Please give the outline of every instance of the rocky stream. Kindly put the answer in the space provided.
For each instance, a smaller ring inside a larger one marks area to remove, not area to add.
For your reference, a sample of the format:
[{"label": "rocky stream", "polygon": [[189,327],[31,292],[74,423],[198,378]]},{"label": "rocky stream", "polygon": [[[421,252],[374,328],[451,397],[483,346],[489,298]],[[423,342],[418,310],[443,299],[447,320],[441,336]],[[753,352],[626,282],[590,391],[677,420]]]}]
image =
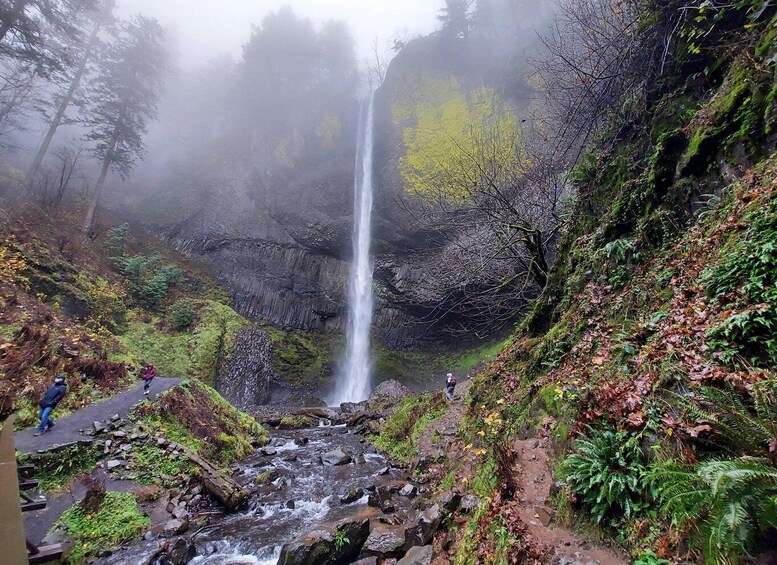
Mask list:
[{"label": "rocky stream", "polygon": [[[160,498],[160,514],[174,516],[173,520],[157,520],[141,541],[100,557],[96,562],[107,565],[259,564],[392,563],[430,563],[432,553],[431,542],[446,513],[459,506],[460,498],[452,493],[431,501],[423,486],[410,480],[415,470],[403,464],[389,461],[363,438],[375,414],[356,413],[347,418],[318,419],[318,427],[295,430],[272,429],[270,444],[259,448],[233,468],[232,478],[251,494],[246,505],[234,512],[225,512],[223,506],[200,495],[200,488]],[[177,521],[187,521],[187,527],[177,530]]]}]

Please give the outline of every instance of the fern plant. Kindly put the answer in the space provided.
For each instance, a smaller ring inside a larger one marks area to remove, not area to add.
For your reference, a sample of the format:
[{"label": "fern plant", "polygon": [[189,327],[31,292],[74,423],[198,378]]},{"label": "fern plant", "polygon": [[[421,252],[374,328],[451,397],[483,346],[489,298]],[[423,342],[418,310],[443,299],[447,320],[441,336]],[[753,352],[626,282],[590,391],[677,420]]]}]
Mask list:
[{"label": "fern plant", "polygon": [[706,461],[697,465],[684,465],[671,461],[655,466],[650,475],[662,509],[670,514],[675,525],[692,527],[698,535],[698,543],[707,563],[726,565],[738,563],[738,558],[746,555],[758,533],[777,526],[777,470],[764,459],[745,457],[739,459]]},{"label": "fern plant", "polygon": [[560,477],[567,482],[573,492],[582,497],[583,502],[589,506],[598,524],[609,513],[620,512],[629,519],[639,506],[645,486],[644,478],[646,471],[644,455],[639,444],[638,437],[626,431],[617,431],[609,427],[596,428],[588,427],[588,436],[575,441],[574,450],[564,461],[559,470]]},{"label": "fern plant", "polygon": [[712,424],[712,433],[715,438],[717,446],[735,455],[743,454],[752,456],[772,458],[772,464],[777,464],[777,379],[770,378],[753,383],[748,400],[730,388],[724,389],[709,387],[699,387],[693,396],[673,395],[677,405],[684,411],[684,418],[689,421],[706,422]]}]

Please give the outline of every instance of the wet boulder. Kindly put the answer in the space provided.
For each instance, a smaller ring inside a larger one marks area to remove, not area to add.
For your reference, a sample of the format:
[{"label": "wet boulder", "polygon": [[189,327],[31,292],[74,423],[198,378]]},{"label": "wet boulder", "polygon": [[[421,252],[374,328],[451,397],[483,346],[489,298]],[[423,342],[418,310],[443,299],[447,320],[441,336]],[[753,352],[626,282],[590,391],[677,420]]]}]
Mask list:
[{"label": "wet boulder", "polygon": [[343,504],[350,504],[360,499],[364,496],[364,490],[361,488],[357,488],[351,490],[340,498],[340,502]]},{"label": "wet boulder", "polygon": [[193,542],[189,539],[179,538],[172,543],[172,545],[165,548],[163,553],[157,562],[160,565],[185,565],[195,558],[197,551]]},{"label": "wet boulder", "polygon": [[372,410],[377,410],[394,405],[404,398],[413,394],[405,385],[395,380],[389,380],[381,383],[374,389],[367,402]]},{"label": "wet boulder", "polygon": [[402,525],[391,525],[375,520],[371,524],[370,533],[362,549],[362,554],[367,557],[374,556],[380,558],[402,557],[406,542],[406,528]]},{"label": "wet boulder", "polygon": [[406,538],[407,546],[422,546],[429,543],[442,522],[443,517],[439,504],[433,504],[418,515],[406,532]]},{"label": "wet boulder", "polygon": [[342,414],[350,414],[367,411],[369,408],[367,402],[363,401],[358,403],[346,402],[340,404],[340,407]]},{"label": "wet boulder", "polygon": [[333,523],[322,524],[296,538],[283,546],[277,565],[334,565],[351,563],[359,554],[370,533],[370,525],[368,519],[348,519]]},{"label": "wet boulder", "polygon": [[430,544],[425,546],[419,546],[413,547],[406,553],[404,557],[397,562],[397,565],[430,565],[433,555],[433,548]]},{"label": "wet boulder", "polygon": [[166,522],[163,527],[163,531],[164,535],[168,536],[172,536],[183,533],[189,529],[189,523],[187,519],[179,519],[175,518],[177,519],[172,519]]},{"label": "wet boulder", "polygon": [[335,421],[339,419],[339,415],[332,409],[325,407],[314,407],[310,408],[302,408],[295,411],[292,415],[310,417],[330,420],[331,421]]},{"label": "wet boulder", "polygon": [[350,463],[352,460],[352,456],[347,450],[340,448],[328,452],[321,456],[321,460],[324,465],[335,466],[344,465]]}]

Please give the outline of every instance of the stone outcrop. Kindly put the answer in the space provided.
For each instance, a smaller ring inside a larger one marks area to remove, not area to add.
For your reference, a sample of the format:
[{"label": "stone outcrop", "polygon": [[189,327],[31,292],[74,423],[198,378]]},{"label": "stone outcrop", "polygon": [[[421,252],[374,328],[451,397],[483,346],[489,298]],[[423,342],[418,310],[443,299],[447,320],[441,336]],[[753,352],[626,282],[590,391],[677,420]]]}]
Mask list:
[{"label": "stone outcrop", "polygon": [[358,556],[370,532],[370,524],[368,519],[349,519],[338,522],[320,525],[296,538],[283,546],[277,565],[335,565],[351,563]]},{"label": "stone outcrop", "polygon": [[234,354],[227,360],[219,374],[216,386],[220,393],[236,407],[244,409],[266,402],[270,398],[271,386],[277,377],[271,365],[272,343],[270,338],[265,331],[255,326],[249,326],[239,331],[235,340]]}]

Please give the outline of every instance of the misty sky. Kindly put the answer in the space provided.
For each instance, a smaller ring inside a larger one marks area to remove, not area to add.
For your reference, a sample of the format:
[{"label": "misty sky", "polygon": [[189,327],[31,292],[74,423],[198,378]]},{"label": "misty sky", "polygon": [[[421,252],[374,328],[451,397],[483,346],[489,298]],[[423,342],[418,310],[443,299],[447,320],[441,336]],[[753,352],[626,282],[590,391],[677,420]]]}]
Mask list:
[{"label": "misty sky", "polygon": [[372,44],[377,36],[382,49],[395,34],[412,36],[431,32],[437,25],[436,16],[444,4],[443,0],[191,0],[117,0],[118,11],[122,16],[138,13],[157,18],[170,32],[177,48],[180,64],[187,69],[226,53],[239,57],[240,47],[249,39],[252,23],[259,23],[264,15],[285,5],[290,5],[298,15],[307,17],[318,24],[329,19],[346,20],[355,39],[360,60],[367,58],[372,50]]}]

